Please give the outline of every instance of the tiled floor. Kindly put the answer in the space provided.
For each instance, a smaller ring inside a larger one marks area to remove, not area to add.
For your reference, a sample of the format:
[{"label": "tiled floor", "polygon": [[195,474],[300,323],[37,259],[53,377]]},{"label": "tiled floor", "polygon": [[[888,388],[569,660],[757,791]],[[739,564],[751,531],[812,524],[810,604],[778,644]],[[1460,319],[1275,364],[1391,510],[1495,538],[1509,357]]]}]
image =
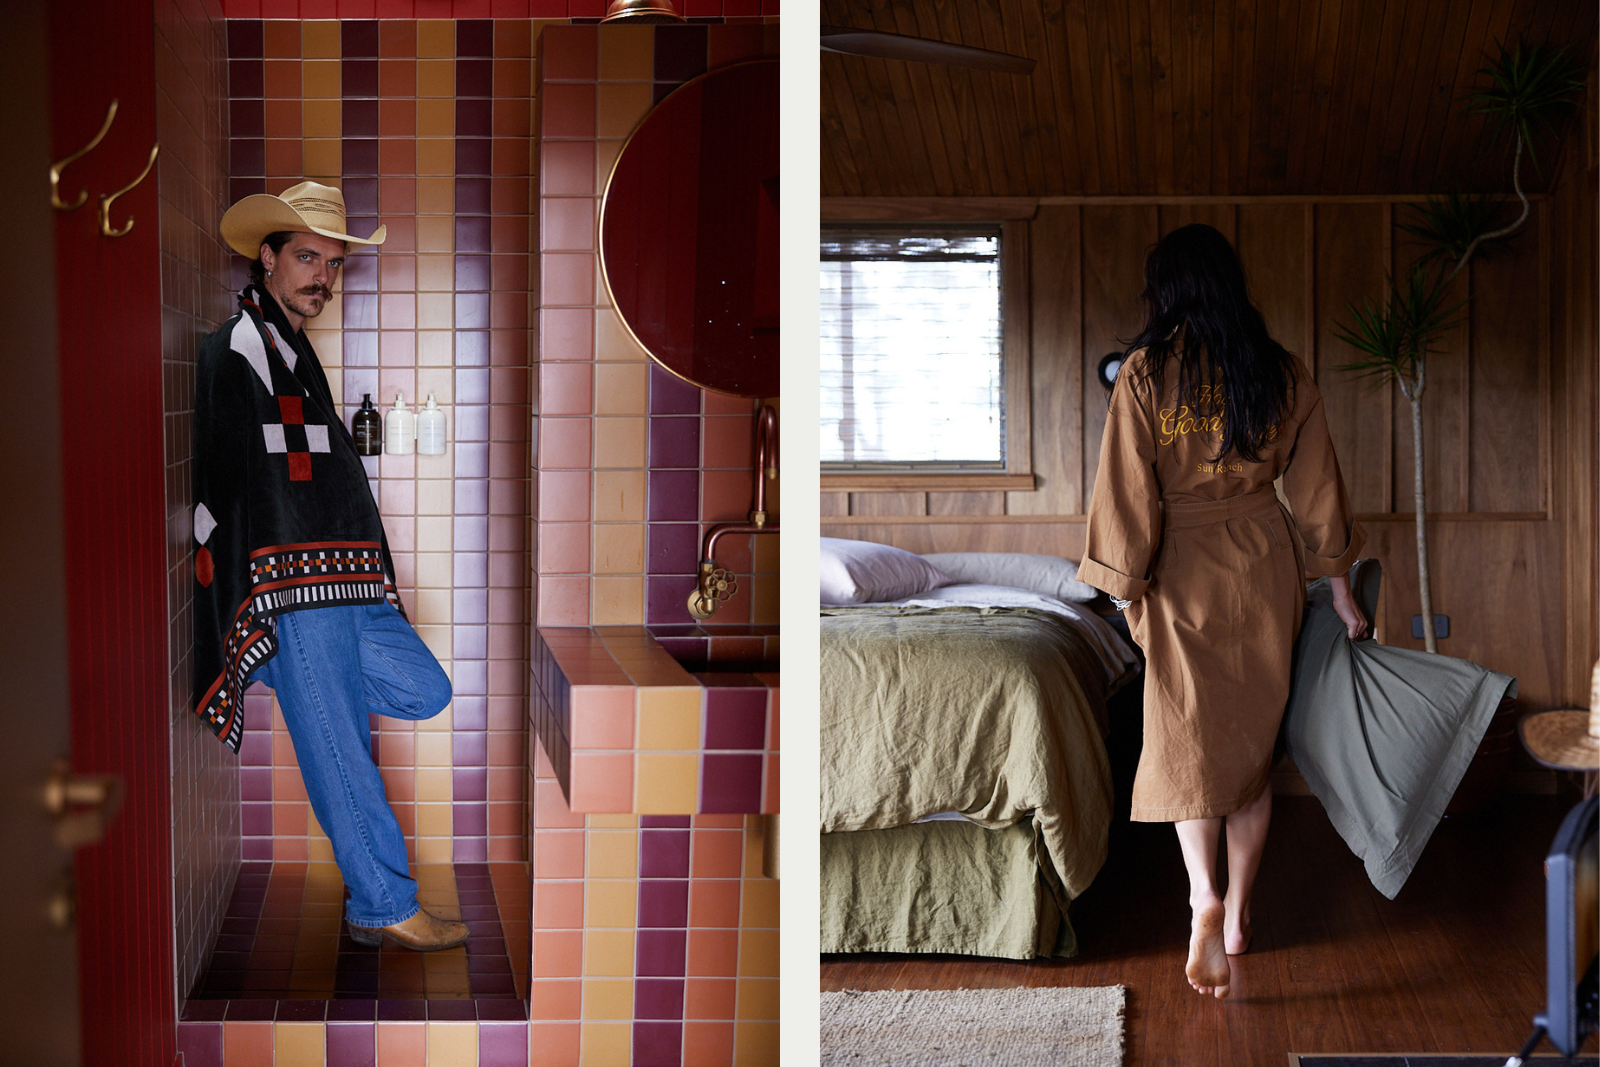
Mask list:
[{"label": "tiled floor", "polygon": [[[472,934],[464,947],[422,954],[387,943],[380,949],[359,946],[350,939],[342,920],[343,884],[337,867],[331,863],[246,862],[242,866],[212,959],[191,998],[189,1018],[221,1018],[201,1001],[250,1001],[260,1013],[275,1001],[301,1001],[252,1018],[276,1018],[286,1010],[294,1019],[346,1018],[349,1013],[309,1001],[379,1000],[379,1017],[411,1018],[422,1005],[385,1007],[388,1001],[520,1001],[527,997],[530,960],[530,893],[526,866],[512,863],[419,865],[412,870],[419,884],[419,901],[437,915],[466,922]],[[429,1004],[430,1018],[472,1018],[453,1007]],[[507,1018],[493,1009],[486,1018]]]}]

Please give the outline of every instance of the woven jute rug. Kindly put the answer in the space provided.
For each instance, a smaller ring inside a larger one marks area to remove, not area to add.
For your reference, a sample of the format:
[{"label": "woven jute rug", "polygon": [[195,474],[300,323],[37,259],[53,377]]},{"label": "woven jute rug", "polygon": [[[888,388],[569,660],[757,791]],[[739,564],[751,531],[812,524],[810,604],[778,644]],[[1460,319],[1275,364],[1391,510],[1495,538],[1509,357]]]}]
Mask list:
[{"label": "woven jute rug", "polygon": [[847,991],[821,994],[821,1064],[825,1067],[1119,1067],[1123,1063],[1125,986],[1083,988],[1036,988],[936,991]]}]

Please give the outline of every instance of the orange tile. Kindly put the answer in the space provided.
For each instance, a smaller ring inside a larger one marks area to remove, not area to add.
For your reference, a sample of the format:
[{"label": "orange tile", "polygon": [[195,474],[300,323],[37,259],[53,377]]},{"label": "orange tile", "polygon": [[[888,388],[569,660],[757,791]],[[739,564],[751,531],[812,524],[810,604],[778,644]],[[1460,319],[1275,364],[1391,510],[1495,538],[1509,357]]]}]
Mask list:
[{"label": "orange tile", "polygon": [[[524,815],[524,804],[519,799],[513,802],[505,803],[489,802],[488,807],[488,831],[491,836],[504,836],[513,837],[520,841],[525,840],[526,822]],[[520,849],[517,858],[521,859],[523,854]]]},{"label": "orange tile", "polygon": [[324,19],[306,20],[301,23],[302,56],[306,58],[340,58],[342,53],[341,32],[339,24],[336,20]]},{"label": "orange tile", "polygon": [[229,1067],[273,1067],[273,1024],[269,1022],[224,1022],[224,1058]]},{"label": "orange tile", "polygon": [[743,832],[738,830],[696,828],[692,836],[692,878],[737,878],[741,875],[743,844]]},{"label": "orange tile", "polygon": [[417,53],[417,24],[411,20],[396,19],[379,21],[379,56],[387,58],[414,58]]},{"label": "orange tile", "polygon": [[542,932],[533,942],[532,976],[536,978],[581,978],[583,973],[583,932],[579,930]]},{"label": "orange tile", "polygon": [[594,420],[594,466],[598,469],[641,469],[645,467],[648,429],[648,419],[643,416],[631,417],[599,417]]},{"label": "orange tile", "polygon": [[752,476],[748,470],[704,470],[702,478],[701,519],[709,522],[742,521],[746,518],[751,505],[752,491]]},{"label": "orange tile", "polygon": [[298,175],[304,172],[302,153],[302,142],[297,138],[272,138],[265,141],[265,164],[268,175]]},{"label": "orange tile", "polygon": [[533,925],[540,930],[581,930],[583,926],[584,883],[580,881],[551,881],[535,880],[533,887]]},{"label": "orange tile", "polygon": [[704,404],[703,413],[707,415],[742,415],[748,419],[753,419],[755,404],[753,400],[707,390],[703,392]]},{"label": "orange tile", "polygon": [[689,922],[692,927],[736,928],[740,925],[741,882],[735,878],[711,878],[697,877],[690,882]]},{"label": "orange tile", "polygon": [[276,20],[267,20],[262,23],[264,54],[267,58],[299,58],[301,54],[301,34],[302,24],[296,20]]},{"label": "orange tile", "polygon": [[454,97],[454,61],[449,59],[420,59],[417,64],[417,92],[419,97],[445,98]]},{"label": "orange tile", "polygon": [[335,59],[314,59],[301,62],[301,90],[305,97],[316,99],[332,99],[339,98],[341,94],[341,72],[340,61]]},{"label": "orange tile", "polygon": [[598,362],[595,366],[596,396],[596,412],[600,414],[626,416],[643,416],[648,414],[648,365],[641,362]]},{"label": "orange tile", "polygon": [[777,977],[779,973],[779,932],[775,929],[747,929],[741,931],[739,949],[739,961],[738,972],[739,976]]},{"label": "orange tile", "polygon": [[309,805],[292,802],[279,801],[273,805],[273,816],[274,834],[278,836],[298,836],[307,834],[309,811]]},{"label": "orange tile", "polygon": [[421,138],[416,141],[416,173],[420,175],[450,175],[454,174],[455,158],[454,142],[450,138],[435,137],[431,138]]},{"label": "orange tile", "polygon": [[539,979],[531,983],[530,1015],[533,1020],[573,1020],[581,1018],[582,980],[550,979]]},{"label": "orange tile", "polygon": [[[522,779],[526,776],[522,764],[522,747],[523,735],[520,731],[496,730],[492,713],[488,741],[488,757],[490,781],[489,798],[493,800],[522,796]],[[504,768],[506,772],[503,776],[508,783],[503,791],[496,787],[497,775]]]},{"label": "orange tile", "polygon": [[533,857],[533,875],[536,879],[553,878],[582,878],[584,869],[584,834],[579,830],[536,830],[534,834]]},{"label": "orange tile", "polygon": [[415,213],[417,209],[417,183],[414,177],[407,176],[381,177],[379,183],[380,213],[386,215]]},{"label": "orange tile", "polygon": [[688,936],[687,975],[701,977],[731,977],[737,974],[739,930],[729,929],[702,928],[690,928]]},{"label": "orange tile", "polygon": [[603,81],[651,81],[653,76],[654,36],[649,27],[611,26],[601,38],[598,60],[598,78]]},{"label": "orange tile", "polygon": [[532,22],[516,19],[495,20],[493,49],[495,57],[531,57],[533,41]]},{"label": "orange tile", "polygon": [[734,1058],[738,1067],[777,1067],[780,1061],[778,1012],[776,987],[777,982],[764,983],[773,989],[761,995],[763,1015],[759,1021],[746,1018],[744,1005],[756,998],[741,990],[741,1019],[736,1023]]},{"label": "orange tile", "polygon": [[[449,178],[430,178],[418,178],[417,189],[416,212],[422,215],[454,215],[454,180]],[[453,248],[453,241],[447,241],[440,250],[449,251]]]},{"label": "orange tile", "polygon": [[596,471],[594,475],[594,520],[600,522],[644,522],[646,515],[646,483],[645,472],[641,470]]},{"label": "orange tile", "polygon": [[532,133],[532,101],[527,99],[507,99],[502,96],[496,99],[494,103],[492,132],[495,137],[515,137],[526,138]]},{"label": "orange tile", "polygon": [[305,801],[307,797],[303,780],[297,765],[284,766],[278,763],[272,770],[273,792],[273,799],[278,802],[290,800]]},{"label": "orange tile", "polygon": [[717,1022],[685,1021],[683,1032],[683,1067],[733,1067],[735,1025],[731,1022]]},{"label": "orange tile", "polygon": [[379,97],[396,97],[407,98],[414,97],[416,93],[416,63],[414,59],[379,59]]},{"label": "orange tile", "polygon": [[598,75],[598,39],[597,26],[562,26],[559,32],[546,35],[543,59],[545,80],[593,81]]},{"label": "orange tile", "polygon": [[572,758],[570,807],[575,812],[627,812],[632,809],[633,793],[633,754],[628,753],[573,752]]},{"label": "orange tile", "polygon": [[379,1022],[376,1028],[377,1034],[376,1049],[377,1061],[388,1067],[425,1067],[427,1054],[426,1039],[427,1031],[425,1022]]},{"label": "orange tile", "polygon": [[538,1020],[530,1023],[530,1067],[578,1067],[580,1059],[580,1044],[581,1024],[577,1022],[563,1022]]},{"label": "orange tile", "polygon": [[[731,978],[691,978],[686,981],[684,1011],[684,1019],[705,1020],[731,1020],[735,1018],[736,980]],[[731,1048],[731,1025],[729,1031],[729,1043]]]},{"label": "orange tile", "polygon": [[417,119],[417,108],[415,99],[385,99],[379,101],[379,121],[378,132],[381,137],[412,137],[416,135]]},{"label": "orange tile", "polygon": [[704,466],[715,468],[750,468],[754,462],[753,439],[753,420],[743,416],[713,416],[702,419],[702,433]]},{"label": "orange tile", "polygon": [[649,82],[634,83],[603,83],[597,86],[596,107],[596,136],[603,138],[624,138],[631,133],[651,107],[652,87]]},{"label": "orange tile", "polygon": [[266,138],[296,138],[302,135],[302,103],[298,100],[267,100],[264,104],[264,129]]},{"label": "orange tile", "polygon": [[591,413],[594,402],[592,368],[586,363],[541,363],[539,370],[539,407],[541,415],[587,415]]},{"label": "orange tile", "polygon": [[495,60],[492,71],[492,90],[495,97],[495,109],[498,113],[502,103],[517,98],[527,99],[531,95],[532,64],[528,58],[513,57]]},{"label": "orange tile", "polygon": [[631,687],[613,686],[586,686],[572,688],[571,744],[576,748],[607,749],[631,749],[633,745],[634,692]]}]

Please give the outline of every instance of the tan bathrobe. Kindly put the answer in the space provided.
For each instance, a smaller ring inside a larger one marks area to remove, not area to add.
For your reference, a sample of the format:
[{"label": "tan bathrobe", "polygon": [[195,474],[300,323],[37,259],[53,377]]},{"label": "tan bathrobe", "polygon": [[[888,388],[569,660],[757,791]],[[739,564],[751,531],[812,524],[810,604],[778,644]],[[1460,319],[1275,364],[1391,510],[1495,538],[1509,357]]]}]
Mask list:
[{"label": "tan bathrobe", "polygon": [[[1206,387],[1193,406],[1179,403],[1177,361],[1169,362],[1160,397],[1145,376],[1142,351],[1125,362],[1111,397],[1079,579],[1120,598],[1132,600],[1125,613],[1133,636],[1146,653],[1143,748],[1132,796],[1134,821],[1175,821],[1228,815],[1255,799],[1265,787],[1290,684],[1291,654],[1302,616],[1305,579],[1347,573],[1365,539],[1353,518],[1315,382],[1298,358],[1289,414],[1253,464],[1233,453],[1213,462],[1220,443],[1220,404]],[[1279,476],[1294,518],[1281,507],[1272,484]]]}]

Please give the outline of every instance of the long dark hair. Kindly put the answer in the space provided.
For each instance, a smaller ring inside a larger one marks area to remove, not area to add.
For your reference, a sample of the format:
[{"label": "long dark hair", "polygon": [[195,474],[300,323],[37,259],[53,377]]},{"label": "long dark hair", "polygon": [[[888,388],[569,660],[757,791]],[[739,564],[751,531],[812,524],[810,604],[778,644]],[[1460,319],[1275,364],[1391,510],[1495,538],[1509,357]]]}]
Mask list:
[{"label": "long dark hair", "polygon": [[1170,360],[1179,363],[1179,400],[1194,407],[1204,385],[1218,386],[1222,399],[1222,443],[1215,462],[1233,451],[1249,462],[1259,462],[1261,447],[1275,435],[1277,425],[1288,412],[1295,372],[1293,356],[1269,335],[1263,317],[1249,299],[1244,274],[1237,255],[1226,237],[1211,226],[1194,222],[1168,233],[1150,250],[1145,263],[1145,288],[1140,298],[1146,309],[1146,323],[1126,351],[1147,350],[1145,373],[1160,389]]}]

